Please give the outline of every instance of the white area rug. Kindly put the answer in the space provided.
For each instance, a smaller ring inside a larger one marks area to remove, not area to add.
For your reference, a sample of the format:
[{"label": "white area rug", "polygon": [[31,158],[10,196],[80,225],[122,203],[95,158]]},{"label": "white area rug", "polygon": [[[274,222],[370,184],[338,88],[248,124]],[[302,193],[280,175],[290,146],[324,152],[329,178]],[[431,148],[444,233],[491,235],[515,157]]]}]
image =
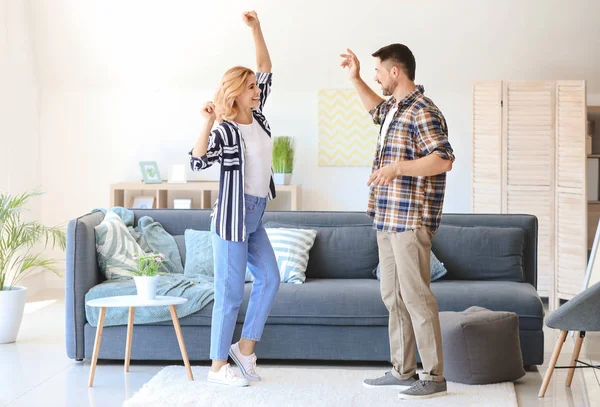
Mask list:
[{"label": "white area rug", "polygon": [[476,386],[448,383],[448,395],[428,400],[408,401],[397,399],[398,391],[390,389],[367,389],[362,387],[362,379],[376,377],[384,373],[384,369],[378,370],[354,368],[292,367],[259,367],[259,373],[263,377],[263,381],[251,383],[249,387],[235,388],[206,382],[208,367],[192,367],[195,381],[188,381],[184,366],[167,366],[147,383],[130,399],[123,404],[127,407],[170,406],[236,406],[274,406],[281,407],[296,406],[300,407],[333,406],[391,406],[406,405],[456,407],[484,406],[489,407],[518,407],[514,386],[510,383]]}]

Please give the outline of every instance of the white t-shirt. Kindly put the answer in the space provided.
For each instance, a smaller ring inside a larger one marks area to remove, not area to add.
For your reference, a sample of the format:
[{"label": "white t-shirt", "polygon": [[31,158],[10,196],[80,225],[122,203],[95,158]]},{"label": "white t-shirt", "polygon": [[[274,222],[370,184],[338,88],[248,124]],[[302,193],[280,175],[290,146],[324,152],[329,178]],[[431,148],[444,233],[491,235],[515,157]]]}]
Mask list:
[{"label": "white t-shirt", "polygon": [[258,121],[253,118],[252,124],[243,124],[237,123],[240,130],[244,144],[244,158],[245,162],[244,167],[245,172],[244,179],[245,194],[263,198],[268,196],[271,176],[272,158],[272,140],[261,126]]},{"label": "white t-shirt", "polygon": [[382,151],[385,143],[385,139],[387,135],[389,128],[398,109],[398,105],[396,104],[393,108],[389,110],[384,121],[383,125],[381,129],[380,138],[380,154]]}]

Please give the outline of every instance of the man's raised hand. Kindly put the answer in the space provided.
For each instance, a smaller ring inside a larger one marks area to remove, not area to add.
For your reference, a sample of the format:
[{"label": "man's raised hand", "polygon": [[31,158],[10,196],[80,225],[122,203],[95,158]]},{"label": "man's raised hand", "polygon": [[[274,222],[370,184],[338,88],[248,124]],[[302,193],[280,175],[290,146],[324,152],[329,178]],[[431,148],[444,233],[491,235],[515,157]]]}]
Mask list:
[{"label": "man's raised hand", "polygon": [[346,54],[339,54],[343,59],[341,66],[344,68],[348,68],[349,72],[349,79],[358,79],[360,76],[360,63],[356,55],[348,48]]}]

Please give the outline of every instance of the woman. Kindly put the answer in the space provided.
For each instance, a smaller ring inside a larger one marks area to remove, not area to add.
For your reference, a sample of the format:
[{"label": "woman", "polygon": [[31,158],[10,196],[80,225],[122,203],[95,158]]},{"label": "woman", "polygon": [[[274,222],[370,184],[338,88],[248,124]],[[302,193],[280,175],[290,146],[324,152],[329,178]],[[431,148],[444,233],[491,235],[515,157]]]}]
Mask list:
[{"label": "woman", "polygon": [[[214,101],[205,103],[201,111],[206,122],[191,153],[190,162],[193,170],[203,170],[218,161],[221,165],[219,192],[217,201],[213,209],[211,226],[215,264],[215,291],[211,330],[211,345],[210,354],[212,365],[208,374],[208,382],[237,386],[248,386],[248,380],[261,380],[256,371],[255,344],[260,338],[279,286],[279,273],[276,258],[262,222],[267,200],[276,197],[272,173],[272,144],[270,128],[262,112],[271,84],[271,62],[256,12],[251,11],[243,13],[243,21],[251,28],[255,45],[258,74],[247,68],[235,67],[226,72]],[[245,274],[247,267],[254,277],[254,281],[240,341],[231,345],[239,309],[244,296]],[[244,377],[242,377],[227,364],[228,354],[239,367]],[[211,131],[216,119],[219,125]]]}]

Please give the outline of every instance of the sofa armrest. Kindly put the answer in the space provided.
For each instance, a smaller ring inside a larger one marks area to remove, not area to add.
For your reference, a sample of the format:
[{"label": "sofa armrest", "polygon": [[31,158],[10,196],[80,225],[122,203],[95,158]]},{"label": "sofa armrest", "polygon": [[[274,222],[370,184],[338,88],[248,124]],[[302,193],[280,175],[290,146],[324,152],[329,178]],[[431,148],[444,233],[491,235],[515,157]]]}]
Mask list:
[{"label": "sofa armrest", "polygon": [[68,357],[75,359],[84,359],[84,326],[86,322],[85,311],[85,294],[94,286],[98,284],[104,279],[97,264],[94,227],[100,224],[104,218],[104,214],[100,212],[94,212],[70,221],[67,228],[66,261],[66,270],[65,274],[66,286],[65,298],[66,306],[66,349]]}]

